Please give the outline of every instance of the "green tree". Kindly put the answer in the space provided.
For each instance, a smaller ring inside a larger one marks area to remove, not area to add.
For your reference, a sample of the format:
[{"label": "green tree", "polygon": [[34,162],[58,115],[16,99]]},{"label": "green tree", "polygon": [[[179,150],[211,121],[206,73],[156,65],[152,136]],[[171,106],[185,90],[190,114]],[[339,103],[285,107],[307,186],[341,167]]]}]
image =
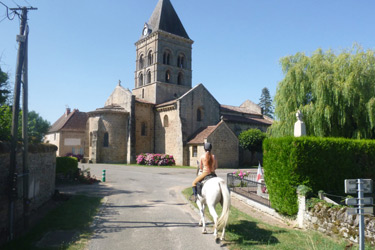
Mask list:
[{"label": "green tree", "polygon": [[342,51],[337,55],[331,50],[324,52],[320,49],[314,52],[311,56],[307,56],[303,53],[299,53],[281,59],[281,65],[285,77],[278,85],[275,97],[275,114],[279,119],[269,128],[269,133],[273,136],[282,136],[293,135],[294,124],[296,120],[296,113],[298,109],[302,112],[306,126],[307,135],[355,138],[375,138],[375,58],[373,49],[365,51],[357,45],[351,49]]},{"label": "green tree", "polygon": [[[42,142],[44,136],[47,132],[50,126],[50,123],[42,118],[39,114],[34,111],[30,111],[28,114],[28,132],[29,142],[36,143]],[[12,116],[12,107],[5,105],[0,106],[0,141],[11,141]],[[21,139],[22,137],[22,111],[20,111],[19,118],[18,134],[18,138]]]},{"label": "green tree", "polygon": [[274,110],[273,104],[272,103],[272,99],[270,95],[269,91],[267,87],[266,87],[262,89],[262,93],[260,98],[259,101],[259,105],[262,109],[262,113],[265,115],[270,116],[268,117],[273,118]]},{"label": "green tree", "polygon": [[7,103],[9,96],[10,93],[8,79],[8,74],[2,71],[0,67],[0,106],[4,105]]},{"label": "green tree", "polygon": [[254,160],[254,156],[256,152],[262,152],[262,145],[263,141],[266,137],[266,133],[263,132],[258,129],[250,129],[240,133],[238,137],[240,146],[244,149],[250,150],[251,154],[251,162],[252,164]]}]

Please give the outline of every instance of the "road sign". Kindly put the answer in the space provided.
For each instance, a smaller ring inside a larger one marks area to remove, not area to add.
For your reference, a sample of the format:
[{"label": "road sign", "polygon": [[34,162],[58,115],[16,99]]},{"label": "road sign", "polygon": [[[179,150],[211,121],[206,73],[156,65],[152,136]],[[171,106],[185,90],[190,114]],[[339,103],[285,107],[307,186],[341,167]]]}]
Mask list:
[{"label": "road sign", "polygon": [[370,179],[346,179],[345,182],[345,193],[356,193],[361,190],[358,190],[358,182],[359,180],[362,181],[362,190],[361,191],[365,193],[372,193],[372,191],[373,181]]},{"label": "road sign", "polygon": [[[347,208],[346,212],[347,212],[348,215],[360,214],[373,214],[373,207],[365,207],[361,209],[359,208]],[[362,213],[361,212],[362,209]]]},{"label": "road sign", "polygon": [[349,206],[355,206],[359,205],[359,201],[362,200],[362,205],[372,205],[373,203],[373,198],[371,197],[365,197],[361,199],[357,198],[346,198],[345,200],[345,204]]}]

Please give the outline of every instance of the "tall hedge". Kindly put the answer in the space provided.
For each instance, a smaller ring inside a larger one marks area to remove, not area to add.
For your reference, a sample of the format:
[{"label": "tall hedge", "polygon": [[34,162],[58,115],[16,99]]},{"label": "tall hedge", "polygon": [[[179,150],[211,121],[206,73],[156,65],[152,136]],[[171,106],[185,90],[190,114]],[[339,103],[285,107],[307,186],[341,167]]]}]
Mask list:
[{"label": "tall hedge", "polygon": [[263,143],[263,155],[265,178],[272,206],[281,213],[291,215],[296,214],[298,210],[296,188],[302,184],[311,187],[314,193],[323,190],[328,193],[340,195],[344,195],[344,180],[360,178],[375,179],[375,140],[355,140],[339,138],[303,137],[284,137],[282,138],[268,138]]},{"label": "tall hedge", "polygon": [[78,169],[78,162],[77,158],[73,157],[56,157],[56,173],[59,174],[63,174],[64,176],[68,176],[72,177],[73,176],[77,173]]}]

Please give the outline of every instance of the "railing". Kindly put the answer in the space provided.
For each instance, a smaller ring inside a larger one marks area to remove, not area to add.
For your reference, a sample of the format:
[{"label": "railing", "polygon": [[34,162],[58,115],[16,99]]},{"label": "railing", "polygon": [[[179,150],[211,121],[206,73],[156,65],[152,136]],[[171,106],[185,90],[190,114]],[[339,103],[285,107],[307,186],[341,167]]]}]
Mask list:
[{"label": "railing", "polygon": [[227,184],[231,191],[241,195],[254,201],[262,204],[266,206],[270,207],[270,202],[268,198],[268,194],[267,192],[266,185],[263,183],[258,182],[250,176],[250,178],[244,177],[246,178],[241,178],[237,176],[232,173],[228,173],[227,176]]}]

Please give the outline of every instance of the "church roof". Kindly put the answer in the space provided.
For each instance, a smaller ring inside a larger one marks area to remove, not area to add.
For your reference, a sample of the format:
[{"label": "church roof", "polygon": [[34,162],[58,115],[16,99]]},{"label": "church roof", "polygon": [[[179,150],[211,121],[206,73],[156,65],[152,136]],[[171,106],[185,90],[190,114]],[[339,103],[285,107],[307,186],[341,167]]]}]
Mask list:
[{"label": "church roof", "polygon": [[71,113],[69,107],[64,114],[51,126],[48,132],[49,133],[58,132],[62,130],[85,130],[86,128],[87,115],[85,112],[81,112],[77,109],[74,109]]},{"label": "church roof", "polygon": [[177,35],[185,38],[190,39],[181,22],[177,14],[170,1],[171,0],[159,0],[149,20],[148,24],[153,33],[158,30],[165,31],[169,33]]},{"label": "church roof", "polygon": [[188,142],[188,144],[199,144],[204,143],[204,139],[205,139],[215,130],[218,125],[213,125],[215,126],[206,126],[208,127],[198,129],[191,137],[191,138]]},{"label": "church roof", "polygon": [[112,105],[108,105],[101,108],[97,108],[95,111],[91,111],[87,113],[90,115],[95,115],[99,113],[124,113],[124,114],[128,113],[123,107],[119,105],[111,104]]},{"label": "church roof", "polygon": [[273,121],[269,118],[263,115],[258,113],[254,113],[253,111],[243,107],[239,107],[227,105],[222,105],[220,106],[221,114],[222,116],[224,121],[231,122],[237,122],[249,124],[260,125],[265,125],[267,126],[272,125]]},{"label": "church roof", "polygon": [[223,120],[227,122],[236,122],[249,124],[260,125],[265,125],[269,126],[273,123],[269,120],[259,117],[250,117],[234,115],[230,115],[226,114],[227,115],[223,115]]}]

